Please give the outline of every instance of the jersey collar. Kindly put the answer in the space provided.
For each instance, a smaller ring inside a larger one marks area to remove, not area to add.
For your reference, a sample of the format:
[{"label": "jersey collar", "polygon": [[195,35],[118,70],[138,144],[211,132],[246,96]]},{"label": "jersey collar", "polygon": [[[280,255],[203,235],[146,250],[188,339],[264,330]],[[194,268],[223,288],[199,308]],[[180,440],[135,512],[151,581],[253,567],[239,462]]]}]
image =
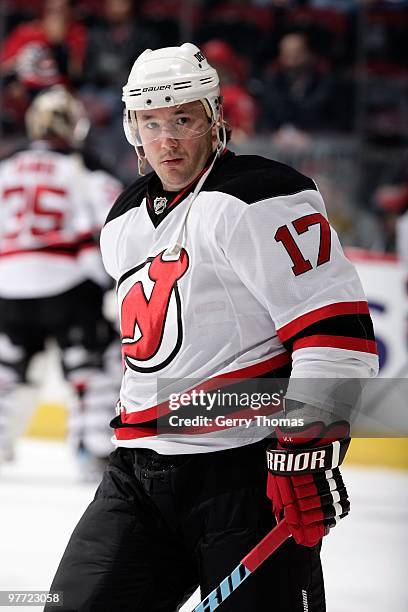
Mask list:
[{"label": "jersey collar", "polygon": [[[186,186],[178,192],[172,192],[164,190],[160,180],[156,173],[154,173],[148,183],[146,193],[146,208],[153,225],[157,228],[160,223],[179,205],[193,192],[199,180],[208,169],[214,159],[212,154],[199,174]],[[224,151],[221,157],[225,154]]]}]

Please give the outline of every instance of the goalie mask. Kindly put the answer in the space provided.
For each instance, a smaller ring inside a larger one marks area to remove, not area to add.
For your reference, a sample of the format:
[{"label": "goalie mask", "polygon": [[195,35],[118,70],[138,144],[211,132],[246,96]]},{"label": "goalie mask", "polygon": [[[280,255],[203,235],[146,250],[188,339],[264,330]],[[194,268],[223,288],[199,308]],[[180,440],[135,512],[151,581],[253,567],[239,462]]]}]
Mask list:
[{"label": "goalie mask", "polygon": [[83,104],[71,94],[63,86],[54,86],[46,91],[37,95],[27,111],[25,117],[27,132],[30,138],[34,140],[56,138],[61,140],[73,147],[79,147],[88,134],[90,124]]},{"label": "goalie mask", "polygon": [[[130,73],[127,84],[124,86],[122,99],[125,103],[124,116],[124,129],[127,139],[136,149],[139,161],[139,171],[142,175],[145,159],[143,145],[165,137],[179,139],[199,138],[215,127],[217,141],[216,148],[219,155],[226,146],[226,132],[222,114],[218,74],[214,68],[210,66],[201,51],[192,43],[185,43],[179,47],[168,47],[152,51],[148,49],[141,54],[135,62]],[[182,116],[171,122],[154,122],[139,126],[136,119],[136,111],[169,107],[176,107],[199,100],[204,106],[207,119],[199,118],[187,125]]]}]

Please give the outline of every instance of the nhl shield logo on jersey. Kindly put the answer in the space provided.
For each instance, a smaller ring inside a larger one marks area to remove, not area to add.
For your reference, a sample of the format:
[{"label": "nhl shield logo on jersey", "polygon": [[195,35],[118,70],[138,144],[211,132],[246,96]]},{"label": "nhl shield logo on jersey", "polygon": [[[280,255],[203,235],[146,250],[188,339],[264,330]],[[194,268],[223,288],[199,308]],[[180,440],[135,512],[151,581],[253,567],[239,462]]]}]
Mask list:
[{"label": "nhl shield logo on jersey", "polygon": [[163,259],[164,251],[129,271],[120,280],[117,288],[121,322],[122,347],[125,366],[139,372],[152,372],[160,370],[170,363],[181,347],[183,330],[182,313],[182,305],[178,286],[178,282],[186,272],[189,266],[188,252],[182,248],[179,259],[172,261]]},{"label": "nhl shield logo on jersey", "polygon": [[154,199],[153,206],[154,210],[156,214],[162,214],[164,211],[167,205],[167,198],[165,197],[157,197]]}]

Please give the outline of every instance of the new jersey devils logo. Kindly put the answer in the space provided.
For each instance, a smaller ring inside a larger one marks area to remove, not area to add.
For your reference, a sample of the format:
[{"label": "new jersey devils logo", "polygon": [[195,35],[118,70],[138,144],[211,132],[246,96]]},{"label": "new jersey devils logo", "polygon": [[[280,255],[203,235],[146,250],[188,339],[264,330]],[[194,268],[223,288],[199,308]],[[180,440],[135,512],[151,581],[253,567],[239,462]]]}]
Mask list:
[{"label": "new jersey devils logo", "polygon": [[153,372],[164,368],[174,357],[181,347],[183,331],[180,294],[178,288],[178,282],[188,269],[189,259],[186,249],[182,249],[178,261],[163,260],[164,251],[124,274],[118,284],[118,296],[121,322],[122,345],[125,364],[130,368],[139,372]]}]

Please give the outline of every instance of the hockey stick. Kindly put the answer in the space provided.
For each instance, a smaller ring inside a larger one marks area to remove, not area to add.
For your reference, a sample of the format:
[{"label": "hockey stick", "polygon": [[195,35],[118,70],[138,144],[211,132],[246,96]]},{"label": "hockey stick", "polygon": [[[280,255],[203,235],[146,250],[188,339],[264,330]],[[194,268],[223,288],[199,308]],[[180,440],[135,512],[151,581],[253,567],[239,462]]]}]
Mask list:
[{"label": "hockey stick", "polygon": [[286,521],[283,520],[272,530],[245,556],[234,570],[203,600],[194,608],[192,612],[212,612],[218,608],[232,592],[236,590],[248,576],[250,576],[290,535]]}]

